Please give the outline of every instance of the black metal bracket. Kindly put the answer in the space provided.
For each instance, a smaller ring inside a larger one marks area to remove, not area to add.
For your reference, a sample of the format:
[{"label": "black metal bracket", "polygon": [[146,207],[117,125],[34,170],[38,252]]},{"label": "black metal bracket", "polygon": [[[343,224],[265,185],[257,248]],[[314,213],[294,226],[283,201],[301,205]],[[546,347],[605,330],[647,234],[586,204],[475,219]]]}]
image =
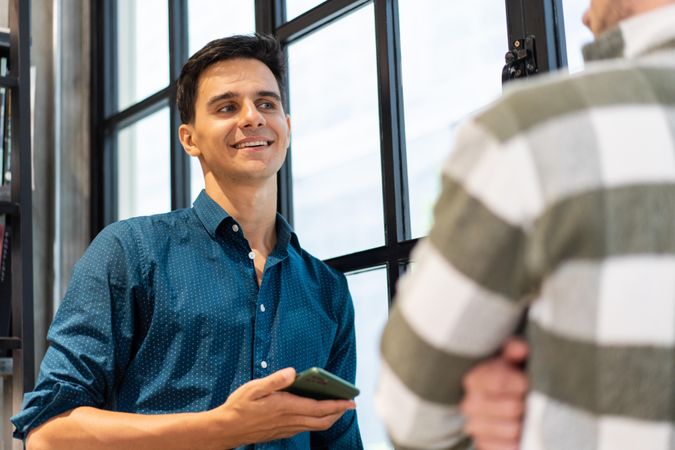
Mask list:
[{"label": "black metal bracket", "polygon": [[503,84],[514,79],[523,78],[535,75],[539,72],[536,56],[535,35],[529,35],[525,37],[514,41],[510,50],[506,53],[505,58],[506,64],[502,71],[502,82]]}]

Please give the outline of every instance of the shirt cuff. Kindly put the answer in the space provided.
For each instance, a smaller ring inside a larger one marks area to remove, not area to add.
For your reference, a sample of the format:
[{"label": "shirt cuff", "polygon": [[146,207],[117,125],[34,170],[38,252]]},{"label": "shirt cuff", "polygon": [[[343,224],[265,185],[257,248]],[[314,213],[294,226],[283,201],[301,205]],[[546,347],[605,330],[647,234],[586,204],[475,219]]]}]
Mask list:
[{"label": "shirt cuff", "polygon": [[21,412],[10,419],[15,428],[13,435],[16,439],[24,440],[30,431],[54,417],[62,413],[81,406],[97,406],[85,390],[81,387],[71,384],[62,382],[58,382],[46,389],[32,392],[25,395],[23,408]]}]

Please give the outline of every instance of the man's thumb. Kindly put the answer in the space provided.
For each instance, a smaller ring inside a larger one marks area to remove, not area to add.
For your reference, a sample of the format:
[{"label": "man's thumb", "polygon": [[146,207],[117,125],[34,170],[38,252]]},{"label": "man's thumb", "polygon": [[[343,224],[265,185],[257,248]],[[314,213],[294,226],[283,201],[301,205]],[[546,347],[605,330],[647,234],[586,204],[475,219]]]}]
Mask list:
[{"label": "man's thumb", "polygon": [[524,340],[516,338],[511,338],[506,343],[503,348],[502,356],[509,362],[513,364],[517,364],[521,363],[526,360],[529,352],[528,344]]},{"label": "man's thumb", "polygon": [[274,372],[270,375],[259,380],[260,384],[258,387],[267,394],[283,389],[291,385],[295,379],[296,373],[295,369],[291,367]]}]

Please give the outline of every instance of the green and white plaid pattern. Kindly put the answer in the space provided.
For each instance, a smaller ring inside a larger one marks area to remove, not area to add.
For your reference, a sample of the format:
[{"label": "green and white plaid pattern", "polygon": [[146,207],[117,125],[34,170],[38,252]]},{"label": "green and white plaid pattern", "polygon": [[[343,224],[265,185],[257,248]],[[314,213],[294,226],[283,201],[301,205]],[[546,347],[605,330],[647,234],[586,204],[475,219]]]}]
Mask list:
[{"label": "green and white plaid pattern", "polygon": [[398,297],[382,340],[383,364],[376,403],[397,448],[462,448],[462,418],[456,408],[462,396],[461,377],[475,364],[493,354],[515,328],[525,307],[530,306],[527,335],[532,348],[528,368],[532,388],[528,398],[522,449],[599,450],[675,450],[675,5],[630,19],[589,46],[586,53],[604,57],[578,76],[550,75],[507,91],[500,101],[460,128],[453,153],[443,170],[443,189],[435,210],[435,223],[429,237],[414,250],[415,269],[400,282]]}]

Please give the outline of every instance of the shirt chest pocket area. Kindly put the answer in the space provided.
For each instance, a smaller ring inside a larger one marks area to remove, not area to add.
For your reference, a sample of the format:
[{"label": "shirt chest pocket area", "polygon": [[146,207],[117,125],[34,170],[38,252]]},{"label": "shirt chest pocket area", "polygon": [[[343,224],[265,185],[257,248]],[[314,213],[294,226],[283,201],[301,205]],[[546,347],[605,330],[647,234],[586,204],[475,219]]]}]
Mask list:
[{"label": "shirt chest pocket area", "polygon": [[279,345],[272,346],[271,353],[276,353],[280,367],[293,366],[299,371],[314,366],[325,367],[329,360],[335,346],[338,327],[337,321],[331,315],[327,309],[318,301],[312,302],[299,302],[291,308],[285,308],[281,305],[275,322],[277,326],[273,327],[273,341],[277,341]]}]

